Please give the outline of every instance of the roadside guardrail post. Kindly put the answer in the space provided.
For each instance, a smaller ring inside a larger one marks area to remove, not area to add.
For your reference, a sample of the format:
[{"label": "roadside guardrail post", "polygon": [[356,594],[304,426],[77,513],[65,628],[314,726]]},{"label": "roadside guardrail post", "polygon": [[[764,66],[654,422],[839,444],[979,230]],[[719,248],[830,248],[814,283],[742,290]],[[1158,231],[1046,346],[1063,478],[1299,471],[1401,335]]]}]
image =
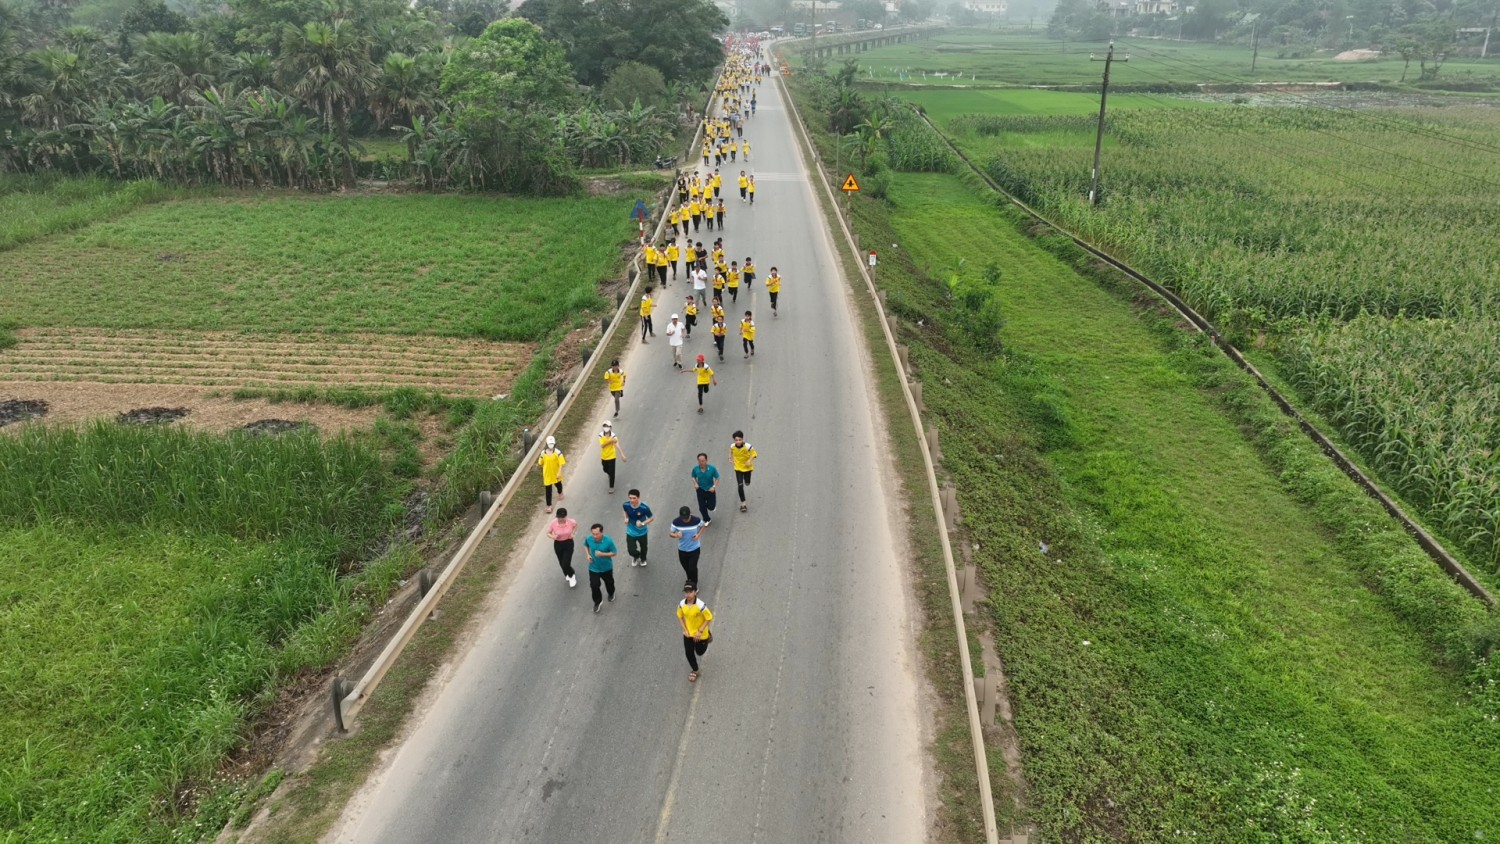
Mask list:
[{"label": "roadside guardrail post", "polygon": [[336,676],[331,683],[331,700],[334,719],[339,732],[347,732],[344,716],[343,705],[343,700],[352,689],[352,684],[340,676]]},{"label": "roadside guardrail post", "polygon": [[529,427],[523,428],[521,438],[521,451],[523,456],[530,452],[536,441],[536,436]]},{"label": "roadside guardrail post", "polygon": [[923,387],[922,382],[917,380],[913,380],[908,384],[919,411],[926,410],[922,397]]},{"label": "roadside guardrail post", "polygon": [[[419,571],[418,575],[419,595],[424,598],[431,589],[434,582],[434,577],[430,567],[425,567]],[[486,491],[485,495],[489,495]]]},{"label": "roadside guardrail post", "polygon": [[926,430],[929,450],[934,464],[941,463],[941,453],[939,445],[939,437],[937,429],[929,425]]}]

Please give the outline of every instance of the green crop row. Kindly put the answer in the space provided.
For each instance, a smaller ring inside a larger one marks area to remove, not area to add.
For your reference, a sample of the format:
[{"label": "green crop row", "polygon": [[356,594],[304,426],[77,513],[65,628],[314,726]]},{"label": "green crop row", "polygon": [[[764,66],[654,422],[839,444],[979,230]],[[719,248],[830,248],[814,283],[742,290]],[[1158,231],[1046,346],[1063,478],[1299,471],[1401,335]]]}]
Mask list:
[{"label": "green crop row", "polygon": [[1500,569],[1500,432],[1495,420],[1500,419],[1500,332],[1500,324],[1488,319],[1462,322],[1404,319],[1390,320],[1367,316],[1342,324],[1322,324],[1297,332],[1281,344],[1281,356],[1294,383],[1400,493],[1427,513],[1437,528],[1494,569]]},{"label": "green crop row", "polygon": [[907,108],[897,107],[890,109],[892,127],[886,139],[886,153],[892,167],[898,170],[912,172],[955,172],[958,161],[941,137]]},{"label": "green crop row", "polygon": [[1500,301],[1500,232],[1485,222],[1496,184],[1481,163],[1500,129],[1500,116],[1491,109],[1389,110],[1376,116],[1344,110],[1279,107],[1129,111],[1112,116],[1101,184],[1103,211],[1087,207],[1093,151],[1089,144],[1033,146],[1024,142],[1026,134],[1066,132],[1091,137],[1094,128],[1075,117],[996,116],[951,121],[952,127],[1001,138],[969,146],[990,155],[986,170],[1006,189],[1058,217],[1066,226],[1169,284],[1209,317],[1265,324],[1284,317],[1328,316],[1346,320],[1362,312],[1459,318],[1493,310]]}]

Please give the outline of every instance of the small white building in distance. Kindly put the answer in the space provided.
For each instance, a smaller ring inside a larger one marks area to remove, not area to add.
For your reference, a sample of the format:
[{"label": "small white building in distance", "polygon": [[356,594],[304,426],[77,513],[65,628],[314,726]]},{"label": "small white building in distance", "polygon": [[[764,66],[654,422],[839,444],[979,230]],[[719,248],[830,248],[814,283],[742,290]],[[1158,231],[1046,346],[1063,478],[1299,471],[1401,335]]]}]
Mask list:
[{"label": "small white building in distance", "polygon": [[1002,15],[1008,13],[1008,0],[966,0],[964,7],[968,10],[983,14],[996,15]]}]

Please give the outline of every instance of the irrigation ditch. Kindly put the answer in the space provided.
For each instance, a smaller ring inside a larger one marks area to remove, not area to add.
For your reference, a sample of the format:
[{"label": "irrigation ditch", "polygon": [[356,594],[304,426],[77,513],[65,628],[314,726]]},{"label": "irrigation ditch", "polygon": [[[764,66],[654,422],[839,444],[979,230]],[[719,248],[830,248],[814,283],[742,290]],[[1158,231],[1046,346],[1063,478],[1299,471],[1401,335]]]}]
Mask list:
[{"label": "irrigation ditch", "polygon": [[1279,390],[1231,343],[1225,339],[1213,323],[1194,309],[1170,289],[1140,272],[1108,252],[1083,239],[1003,189],[921,111],[914,109],[916,114],[982,182],[1029,217],[1065,237],[1080,249],[1143,286],[1165,301],[1198,332],[1206,336],[1218,351],[1251,377],[1272,400],[1330,460],[1404,528],[1430,558],[1464,589],[1491,608],[1496,608],[1496,599],[1434,536],[1420,525],[1389,495]]}]

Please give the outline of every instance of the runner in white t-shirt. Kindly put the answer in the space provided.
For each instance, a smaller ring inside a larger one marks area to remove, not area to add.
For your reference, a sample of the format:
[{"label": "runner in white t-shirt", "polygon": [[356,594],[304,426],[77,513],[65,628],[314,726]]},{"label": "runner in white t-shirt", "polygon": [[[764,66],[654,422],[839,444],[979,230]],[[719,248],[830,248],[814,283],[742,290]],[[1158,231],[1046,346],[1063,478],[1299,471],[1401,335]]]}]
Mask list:
[{"label": "runner in white t-shirt", "polygon": [[682,369],[681,360],[685,329],[678,314],[672,314],[665,329],[665,334],[672,352],[673,366],[678,369]]}]

